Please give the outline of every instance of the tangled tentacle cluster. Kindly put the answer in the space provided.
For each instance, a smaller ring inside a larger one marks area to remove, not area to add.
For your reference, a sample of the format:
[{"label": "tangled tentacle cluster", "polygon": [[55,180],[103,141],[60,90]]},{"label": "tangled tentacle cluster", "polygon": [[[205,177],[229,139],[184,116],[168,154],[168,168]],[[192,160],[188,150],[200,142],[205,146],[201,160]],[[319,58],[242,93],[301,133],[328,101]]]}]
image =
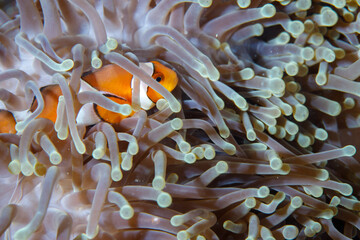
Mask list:
[{"label": "tangled tentacle cluster", "polygon": [[[359,237],[360,223],[359,211],[360,165],[356,149],[360,146],[357,134],[360,126],[359,39],[359,1],[331,0],[278,0],[274,1],[224,0],[147,0],[139,1],[107,0],[99,1],[77,0],[44,0],[36,1],[19,0],[0,13],[0,101],[1,107],[0,162],[1,194],[0,233],[3,239],[300,239],[312,238],[351,239]],[[134,87],[132,105],[115,103],[101,93],[84,87],[81,75],[112,63],[117,64],[163,96],[156,104],[156,109],[145,111],[139,108],[139,89]],[[139,67],[139,63],[156,60],[177,72],[179,80],[177,88],[171,93]],[[93,103],[111,111],[128,116],[133,109],[135,114],[114,125],[103,121],[91,125],[79,117],[79,112],[86,112]],[[54,84],[60,86],[55,121],[38,117],[47,106],[40,88]],[[38,105],[29,112],[35,96]]]}]

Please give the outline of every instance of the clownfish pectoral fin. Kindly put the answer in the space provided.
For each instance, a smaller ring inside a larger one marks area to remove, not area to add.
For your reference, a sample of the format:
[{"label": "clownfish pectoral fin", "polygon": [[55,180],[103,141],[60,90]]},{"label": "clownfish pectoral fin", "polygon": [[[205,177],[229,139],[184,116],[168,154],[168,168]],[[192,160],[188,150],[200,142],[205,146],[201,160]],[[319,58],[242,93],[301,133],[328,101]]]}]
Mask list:
[{"label": "clownfish pectoral fin", "polygon": [[[61,89],[59,85],[50,85],[40,88],[40,91],[44,100],[44,108],[43,110],[37,118],[46,118],[52,121],[55,123],[57,116],[57,111],[58,99],[62,94]],[[36,98],[34,98],[33,102],[30,108],[31,112],[35,111],[38,105]]]},{"label": "clownfish pectoral fin", "polygon": [[7,110],[1,109],[0,110],[0,133],[8,133],[15,134],[16,132],[15,128],[16,122],[15,118],[12,113]]},{"label": "clownfish pectoral fin", "polygon": [[[130,115],[126,116],[123,115],[115,112],[110,111],[96,104],[93,105],[94,109],[94,110],[98,117],[102,120],[108,122],[112,124],[118,123],[123,119],[133,115],[135,112],[133,111]],[[105,96],[111,100],[119,104],[130,104],[128,101],[117,96],[112,95],[108,94],[104,94],[104,96]]]},{"label": "clownfish pectoral fin", "polygon": [[88,126],[91,125],[95,124],[101,121],[101,120],[95,112],[94,108],[92,103],[87,103],[82,106],[79,111],[76,118],[76,122],[79,124]]},{"label": "clownfish pectoral fin", "polygon": [[[160,63],[156,61],[152,61],[151,63],[153,64],[153,69],[152,78],[158,82],[163,86],[170,92],[177,86],[178,82],[178,78],[176,72]],[[147,91],[147,95],[149,99],[155,103],[160,99],[164,97],[160,95],[160,94],[151,88],[149,87]]]},{"label": "clownfish pectoral fin", "polygon": [[83,74],[82,79],[86,82],[91,86],[99,91],[108,93],[112,95],[115,95],[127,100],[127,101],[131,102],[132,91],[131,87],[131,83],[133,75],[128,72],[122,68],[115,64],[109,64],[94,72],[88,73]]}]

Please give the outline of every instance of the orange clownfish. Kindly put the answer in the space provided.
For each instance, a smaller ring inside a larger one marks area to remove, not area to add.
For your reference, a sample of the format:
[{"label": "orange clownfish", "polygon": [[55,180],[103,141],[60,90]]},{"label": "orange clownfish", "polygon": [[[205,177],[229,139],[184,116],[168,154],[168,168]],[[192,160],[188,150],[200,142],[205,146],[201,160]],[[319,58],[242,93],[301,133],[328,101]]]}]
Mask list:
[{"label": "orange clownfish", "polygon": [[[82,79],[92,87],[97,90],[103,92],[104,95],[113,101],[120,104],[131,104],[132,100],[132,89],[134,76],[122,68],[115,64],[109,64],[94,72],[82,75]],[[145,63],[140,63],[140,67],[168,90],[171,91],[176,87],[178,80],[176,73],[172,70],[156,61]],[[57,110],[58,98],[62,93],[59,85],[48,85],[40,89],[42,95],[44,99],[44,109],[38,117],[48,118],[55,123],[57,116]],[[157,101],[164,97],[141,81],[140,82],[140,104],[142,109],[148,110],[154,106]],[[98,118],[109,123],[116,123],[129,116],[125,116],[118,113],[112,112],[93,103],[93,109]],[[33,111],[37,108],[37,102],[35,97],[30,110]]]},{"label": "orange clownfish", "polygon": [[[123,104],[131,104],[132,100],[132,91],[134,76],[122,68],[115,64],[111,64],[103,67],[99,70],[83,76],[82,79],[94,88],[104,93],[105,96],[118,103]],[[151,76],[155,80],[165,87],[168,91],[172,91],[176,87],[178,80],[176,73],[169,68],[156,61],[144,63],[139,64],[141,68]],[[140,107],[145,110],[151,109],[159,99],[164,98],[160,94],[141,81],[140,82]],[[127,117],[120,114],[112,112],[94,104],[94,109],[99,118],[110,123],[116,123]]]},{"label": "orange clownfish", "polygon": [[15,128],[16,122],[16,121],[12,113],[6,110],[2,109],[0,109],[0,133],[10,133],[15,134],[16,132]]}]

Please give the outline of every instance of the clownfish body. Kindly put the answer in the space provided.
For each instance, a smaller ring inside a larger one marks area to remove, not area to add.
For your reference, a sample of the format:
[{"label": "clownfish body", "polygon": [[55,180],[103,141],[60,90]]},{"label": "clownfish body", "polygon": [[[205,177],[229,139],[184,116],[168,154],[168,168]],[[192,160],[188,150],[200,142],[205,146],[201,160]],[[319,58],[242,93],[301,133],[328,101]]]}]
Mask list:
[{"label": "clownfish body", "polygon": [[[131,105],[132,101],[132,90],[134,83],[134,76],[122,68],[115,64],[110,64],[103,67],[97,71],[88,73],[83,75],[82,79],[93,88],[103,93],[104,96],[117,103],[122,104],[127,104]],[[165,87],[168,91],[172,91],[176,87],[178,80],[176,73],[169,68],[155,61],[151,62],[145,63],[140,63],[140,67],[156,81]],[[49,85],[40,89],[42,95],[44,99],[44,109],[38,117],[48,118],[55,123],[57,116],[57,109],[58,99],[62,94],[59,85]],[[99,120],[102,120],[111,123],[119,123],[121,120],[134,114],[134,112],[127,116],[107,110],[95,104],[92,105],[94,114],[89,112],[91,109],[83,107],[80,111],[83,119],[90,118],[95,114]],[[141,81],[140,82],[140,107],[145,110],[148,110],[154,106],[159,99],[164,98],[160,94]],[[35,97],[30,110],[33,111],[37,108],[37,102]]]},{"label": "clownfish body", "polygon": [[[42,111],[38,116],[37,118],[45,118],[49,119],[53,122],[55,123],[57,116],[57,111],[58,99],[62,94],[61,90],[59,85],[50,85],[40,88],[40,91],[42,95],[44,102],[44,107]],[[38,104],[36,99],[35,97],[30,109],[31,112],[35,111],[38,106]]]},{"label": "clownfish body", "polygon": [[0,109],[0,133],[10,133],[15,134],[16,132],[15,128],[16,122],[16,121],[12,113],[6,110],[2,109]]}]

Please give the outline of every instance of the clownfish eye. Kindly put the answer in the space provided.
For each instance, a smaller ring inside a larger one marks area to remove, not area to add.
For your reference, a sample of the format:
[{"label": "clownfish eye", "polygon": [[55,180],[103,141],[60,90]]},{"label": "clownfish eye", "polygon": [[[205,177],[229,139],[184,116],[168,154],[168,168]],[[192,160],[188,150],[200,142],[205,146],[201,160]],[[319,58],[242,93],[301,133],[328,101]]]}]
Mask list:
[{"label": "clownfish eye", "polygon": [[153,77],[152,75],[153,79],[154,79],[158,82],[161,82],[164,78],[164,77],[162,73],[155,73],[154,75],[153,73]]}]

